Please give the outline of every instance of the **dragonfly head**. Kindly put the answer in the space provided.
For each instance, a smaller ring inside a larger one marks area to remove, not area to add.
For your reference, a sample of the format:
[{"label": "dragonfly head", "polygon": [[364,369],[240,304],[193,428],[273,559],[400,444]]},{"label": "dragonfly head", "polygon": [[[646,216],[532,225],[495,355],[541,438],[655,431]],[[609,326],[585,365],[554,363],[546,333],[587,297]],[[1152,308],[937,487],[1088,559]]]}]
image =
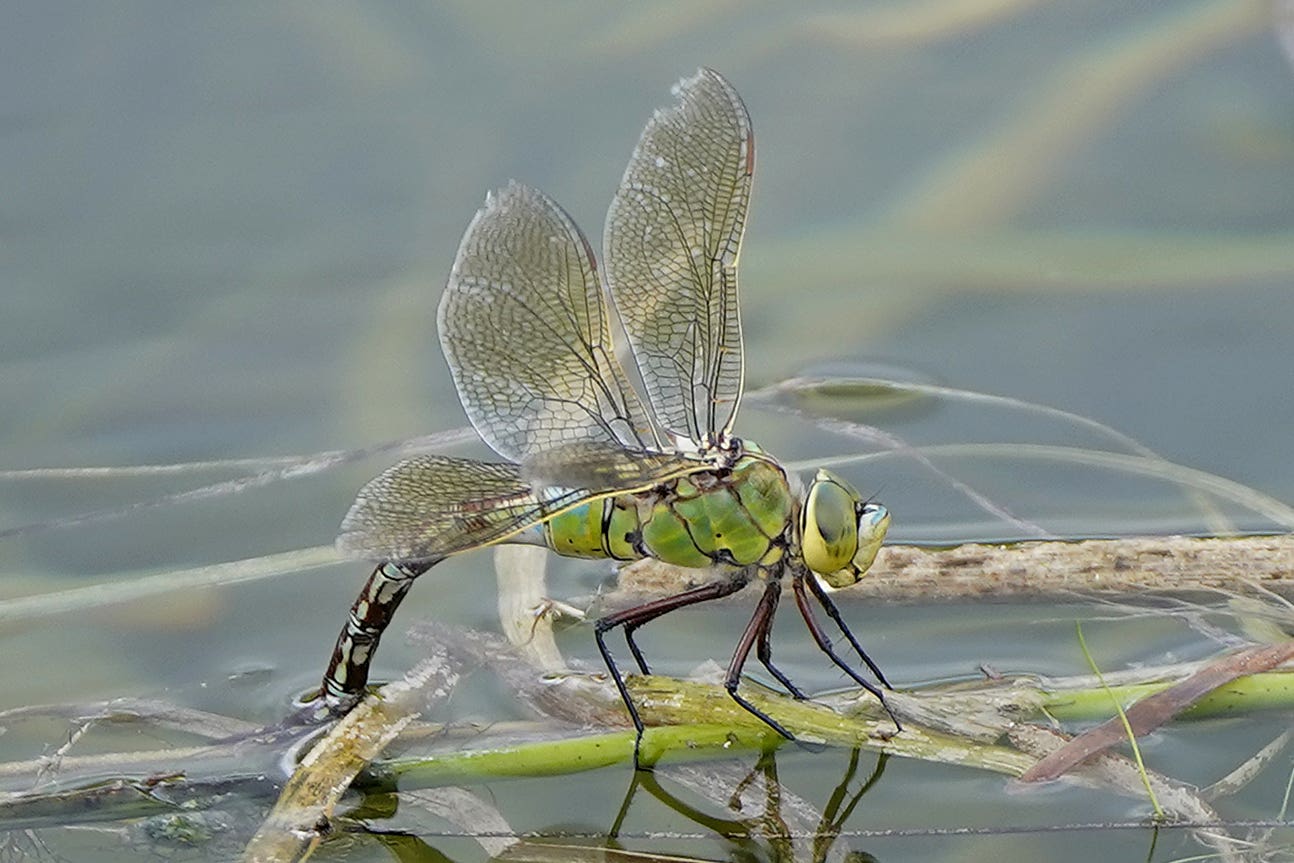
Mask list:
[{"label": "dragonfly head", "polygon": [[846,481],[832,472],[820,469],[808,489],[801,512],[801,547],[805,562],[831,586],[837,588],[849,586],[862,578],[876,557],[890,523],[890,514],[884,506],[874,502],[864,501],[859,493]]}]

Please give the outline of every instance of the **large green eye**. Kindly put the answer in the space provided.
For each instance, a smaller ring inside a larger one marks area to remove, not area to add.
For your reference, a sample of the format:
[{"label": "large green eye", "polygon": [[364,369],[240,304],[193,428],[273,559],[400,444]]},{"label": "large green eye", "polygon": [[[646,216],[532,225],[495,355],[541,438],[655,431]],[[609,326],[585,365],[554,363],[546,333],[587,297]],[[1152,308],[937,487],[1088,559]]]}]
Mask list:
[{"label": "large green eye", "polygon": [[820,470],[810,486],[801,518],[802,554],[808,566],[833,588],[849,587],[863,577],[872,564],[880,549],[891,520],[888,510],[878,503],[864,503],[856,490],[844,480],[828,471]]},{"label": "large green eye", "polygon": [[802,515],[802,554],[810,569],[825,577],[835,573],[850,564],[858,550],[857,493],[837,476],[826,470],[819,470],[809,489]]}]

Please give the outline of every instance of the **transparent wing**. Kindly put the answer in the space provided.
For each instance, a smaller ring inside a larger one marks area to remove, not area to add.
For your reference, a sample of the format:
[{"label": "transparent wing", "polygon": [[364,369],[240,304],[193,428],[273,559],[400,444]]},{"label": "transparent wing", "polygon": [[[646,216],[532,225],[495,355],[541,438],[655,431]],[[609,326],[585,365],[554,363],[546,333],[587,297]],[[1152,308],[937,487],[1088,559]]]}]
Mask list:
[{"label": "transparent wing", "polygon": [[538,191],[515,182],[490,195],[466,231],[438,310],[440,340],[466,413],[481,437],[500,455],[514,461],[555,446],[584,441],[615,443],[640,450],[659,446],[646,411],[615,357],[605,301],[590,244],[571,219],[557,204]]},{"label": "transparent wing", "polygon": [[362,488],[344,520],[336,543],[341,554],[378,560],[409,561],[426,560],[500,541],[592,496],[588,491],[549,489],[537,495],[520,479],[519,466],[431,455],[411,458],[393,465]]},{"label": "transparent wing", "polygon": [[[423,561],[503,541],[572,507],[615,494],[647,489],[667,478],[707,468],[707,464],[662,454],[646,453],[637,461],[619,448],[615,484],[596,490],[551,486],[532,486],[522,478],[522,467],[512,463],[493,463],[434,455],[417,456],[397,463],[362,487],[344,520],[336,543],[339,551],[348,556],[390,561]],[[588,456],[576,448],[566,456],[578,465]],[[606,481],[611,475],[609,467],[598,477]],[[560,471],[562,458],[556,458],[552,466]]]},{"label": "transparent wing", "polygon": [[730,431],[743,387],[743,355],[737,291],[737,259],[748,207],[754,163],[754,138],[748,113],[734,89],[717,73],[703,68],[694,77],[681,80],[673,89],[677,104],[657,111],[642,133],[608,213],[604,241],[608,285],[618,313],[626,330],[656,418],[667,431],[697,441]]},{"label": "transparent wing", "polygon": [[669,453],[630,451],[619,446],[596,442],[583,442],[553,448],[526,458],[521,465],[521,478],[533,488],[568,487],[622,491],[649,488],[671,478],[711,468],[712,464],[679,454]]}]

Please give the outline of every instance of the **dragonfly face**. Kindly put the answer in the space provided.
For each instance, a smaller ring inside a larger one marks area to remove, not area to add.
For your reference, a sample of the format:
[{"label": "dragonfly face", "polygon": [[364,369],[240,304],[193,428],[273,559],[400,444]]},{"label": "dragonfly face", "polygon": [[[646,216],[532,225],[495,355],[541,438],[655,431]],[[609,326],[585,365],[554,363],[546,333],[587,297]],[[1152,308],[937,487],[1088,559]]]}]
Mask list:
[{"label": "dragonfly face", "polygon": [[[726,685],[733,698],[788,738],[790,732],[748,703],[736,688],[750,650],[798,698],[801,692],[772,664],[769,634],[784,575],[789,575],[799,609],[821,649],[878,698],[881,691],[841,660],[813,616],[812,601],[827,611],[881,682],[885,680],[854,639],[813,572],[835,587],[854,582],[871,564],[888,524],[888,514],[832,474],[821,472],[803,501],[794,497],[784,469],[757,447],[731,434],[743,387],[743,345],[737,294],[737,264],[754,171],[754,138],[746,108],[731,85],[706,68],[674,86],[675,105],[656,111],[642,135],[607,214],[604,236],[605,287],[590,243],[569,216],[542,192],[514,182],[492,193],[466,230],[438,308],[439,337],[464,409],[479,434],[504,462],[421,455],[393,466],[363,488],[342,525],[339,550],[380,562],[352,608],[322,683],[325,707],[342,714],[362,697],[375,645],[413,580],[448,555],[501,542],[538,542],[568,556],[632,559],[648,556],[681,566],[717,568],[715,582],[603,618],[595,624],[598,645],[640,734],[644,727],[603,637],[621,626],[640,670],[649,670],[632,634],[640,625],[677,608],[733,593],[757,579],[765,591],[729,666]],[[643,404],[616,358],[616,339],[626,337],[648,400]],[[614,305],[624,333],[612,327],[608,304]]]}]

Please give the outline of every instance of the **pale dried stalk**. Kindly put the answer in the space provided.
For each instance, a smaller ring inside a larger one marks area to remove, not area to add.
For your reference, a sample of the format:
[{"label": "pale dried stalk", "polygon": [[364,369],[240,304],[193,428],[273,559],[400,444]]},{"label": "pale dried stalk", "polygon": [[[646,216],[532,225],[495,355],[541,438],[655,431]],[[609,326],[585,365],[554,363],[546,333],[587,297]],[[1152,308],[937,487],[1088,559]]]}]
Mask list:
[{"label": "pale dried stalk", "polygon": [[[1231,594],[1265,592],[1294,597],[1294,535],[1226,538],[1143,537],[1102,540],[1025,542],[1006,545],[967,544],[941,549],[894,545],[885,547],[865,579],[840,594],[842,598],[869,598],[905,601],[941,601],[974,598],[1041,598],[1073,593],[1110,592],[1119,593],[1216,591]],[[654,561],[641,561],[625,568],[620,575],[620,593],[652,595],[674,593],[698,579],[697,571],[674,568]],[[620,604],[618,597],[607,597],[608,604]]]}]

